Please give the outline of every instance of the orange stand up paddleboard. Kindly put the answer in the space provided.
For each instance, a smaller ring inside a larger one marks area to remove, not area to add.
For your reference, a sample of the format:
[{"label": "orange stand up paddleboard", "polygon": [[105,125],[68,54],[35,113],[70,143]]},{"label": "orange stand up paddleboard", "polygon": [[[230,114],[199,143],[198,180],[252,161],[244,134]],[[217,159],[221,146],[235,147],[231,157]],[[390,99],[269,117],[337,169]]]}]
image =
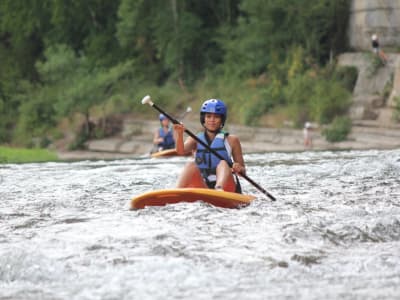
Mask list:
[{"label": "orange stand up paddleboard", "polygon": [[183,202],[191,202],[202,201],[218,207],[227,208],[238,208],[249,205],[256,197],[251,195],[247,195],[211,189],[201,188],[178,188],[172,189],[158,190],[147,192],[135,197],[131,201],[131,209],[141,209],[147,206],[164,206],[168,204],[173,204]]}]

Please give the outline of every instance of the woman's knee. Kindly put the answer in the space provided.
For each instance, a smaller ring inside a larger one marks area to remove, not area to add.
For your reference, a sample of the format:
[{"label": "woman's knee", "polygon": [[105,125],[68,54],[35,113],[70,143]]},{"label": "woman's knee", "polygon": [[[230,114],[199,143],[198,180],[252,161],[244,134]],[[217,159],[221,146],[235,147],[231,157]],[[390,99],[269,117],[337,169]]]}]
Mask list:
[{"label": "woman's knee", "polygon": [[227,169],[229,170],[230,168],[227,162],[228,161],[222,160],[218,163],[217,168],[218,169]]},{"label": "woman's knee", "polygon": [[198,171],[198,169],[197,165],[193,162],[189,162],[184,166],[186,167],[184,167],[187,172],[194,173]]},{"label": "woman's knee", "polygon": [[188,162],[185,166],[183,171],[180,176],[180,181],[179,179],[178,187],[205,187],[204,181],[199,170],[197,166],[194,162]]}]

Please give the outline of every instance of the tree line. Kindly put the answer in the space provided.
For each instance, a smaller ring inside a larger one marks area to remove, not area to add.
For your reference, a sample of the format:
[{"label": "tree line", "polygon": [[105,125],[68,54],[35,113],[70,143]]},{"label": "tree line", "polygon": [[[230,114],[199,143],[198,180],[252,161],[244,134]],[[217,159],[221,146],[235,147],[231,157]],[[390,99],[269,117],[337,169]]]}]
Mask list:
[{"label": "tree line", "polygon": [[85,117],[88,131],[90,118],[95,108],[106,113],[140,112],[143,108],[127,99],[139,99],[150,91],[167,107],[181,108],[190,99],[216,95],[228,98],[234,121],[254,125],[261,115],[283,107],[298,125],[306,119],[327,124],[346,110],[349,102],[349,84],[354,76],[347,70],[338,70],[333,63],[335,56],[346,49],[346,33],[350,0],[116,0],[1,0],[0,8],[0,143],[31,144],[33,139],[54,140],[61,134],[56,128],[60,121],[77,113]]}]

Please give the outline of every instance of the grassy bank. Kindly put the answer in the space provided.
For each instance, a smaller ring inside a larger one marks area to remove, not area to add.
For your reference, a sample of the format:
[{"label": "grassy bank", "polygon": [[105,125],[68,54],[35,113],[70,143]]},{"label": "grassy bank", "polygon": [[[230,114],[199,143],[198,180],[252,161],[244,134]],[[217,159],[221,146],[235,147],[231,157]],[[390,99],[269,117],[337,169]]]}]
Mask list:
[{"label": "grassy bank", "polygon": [[56,153],[50,151],[45,149],[35,149],[13,148],[0,146],[0,163],[23,163],[38,162],[57,161],[58,159]]}]

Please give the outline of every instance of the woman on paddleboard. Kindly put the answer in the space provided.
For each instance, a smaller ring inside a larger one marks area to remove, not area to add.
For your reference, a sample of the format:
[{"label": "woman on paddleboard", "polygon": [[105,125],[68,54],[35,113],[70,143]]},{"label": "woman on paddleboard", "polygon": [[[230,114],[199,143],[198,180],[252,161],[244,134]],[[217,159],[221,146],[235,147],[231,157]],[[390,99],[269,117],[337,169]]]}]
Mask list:
[{"label": "woman on paddleboard", "polygon": [[213,188],[233,192],[241,192],[239,183],[236,173],[245,174],[245,167],[241,145],[239,138],[226,132],[222,131],[227,117],[227,108],[223,101],[216,99],[209,99],[202,104],[200,112],[200,121],[205,130],[196,136],[224,158],[224,160],[219,158],[209,150],[190,136],[183,143],[183,133],[185,129],[182,124],[174,124],[177,154],[183,155],[194,152],[195,160],[186,164],[178,179],[177,188],[193,187],[200,188]]},{"label": "woman on paddleboard", "polygon": [[168,149],[172,149],[175,148],[175,141],[173,135],[172,129],[170,127],[170,122],[168,118],[163,114],[160,114],[159,117],[160,123],[160,127],[154,134],[153,142],[154,144],[154,148],[152,152],[152,153]]}]

